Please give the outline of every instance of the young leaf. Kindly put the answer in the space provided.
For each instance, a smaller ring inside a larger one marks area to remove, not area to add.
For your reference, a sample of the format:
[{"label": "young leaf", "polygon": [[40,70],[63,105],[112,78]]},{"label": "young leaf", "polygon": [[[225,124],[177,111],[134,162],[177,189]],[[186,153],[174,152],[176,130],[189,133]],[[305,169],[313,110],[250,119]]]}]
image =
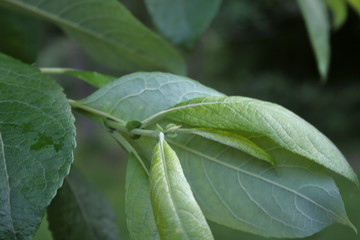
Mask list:
[{"label": "young leaf", "polygon": [[359,186],[359,183],[356,175],[344,157],[334,144],[314,127],[290,111],[278,105],[271,103],[244,97],[201,97],[183,102],[170,109],[159,114],[159,116],[163,115],[172,120],[195,127],[204,128],[211,128],[244,132],[250,136],[255,134],[256,135],[264,136],[270,139],[281,147],[287,150],[305,157],[349,179]]},{"label": "young leaf", "polygon": [[163,135],[161,132],[158,145],[155,147],[150,175],[151,199],[155,218],[161,238],[166,239],[213,239],[210,229],[193,195],[189,185],[183,173],[179,160],[174,152],[164,139]]},{"label": "young leaf", "polygon": [[73,38],[95,59],[100,62],[116,69],[122,68],[126,70],[137,69],[145,70],[154,69],[169,71],[180,74],[185,74],[186,68],[184,61],[178,53],[169,45],[139,22],[119,1],[113,0],[87,0],[77,1],[69,0],[55,1],[49,0],[41,1],[40,5],[38,0],[2,0],[0,4],[6,7],[10,7],[25,12],[33,14],[46,19],[60,26],[67,34]]},{"label": "young leaf", "polygon": [[191,46],[194,42],[206,29],[216,14],[220,6],[221,0],[196,0],[198,1],[184,0],[169,1],[163,0],[145,0],[146,6],[150,14],[155,25],[165,37],[175,44]]},{"label": "young leaf", "polygon": [[339,29],[345,22],[347,18],[347,7],[346,0],[326,0],[327,5],[328,5],[332,12],[333,18],[334,18],[333,25],[335,29]]},{"label": "young leaf", "polygon": [[51,203],[47,210],[48,215],[49,227],[55,240],[76,240],[80,239],[97,240],[120,240],[119,233],[113,208],[106,198],[90,183],[80,173],[76,168],[72,168],[71,173],[66,178],[63,185],[59,190],[56,196]]},{"label": "young leaf", "polygon": [[99,72],[92,72],[79,70],[63,68],[41,68],[41,72],[48,74],[66,74],[79,78],[93,86],[96,87],[100,88],[113,81],[117,78],[112,76],[111,76],[98,73]]},{"label": "young leaf", "polygon": [[[224,95],[188,78],[165,73],[134,73],[122,77],[107,85],[81,101],[84,104],[93,108],[112,115],[126,121],[135,120],[142,120],[156,113],[172,106],[182,101],[201,96],[209,96],[211,95],[220,96]],[[166,94],[166,101],[163,100]]]},{"label": "young leaf", "polygon": [[136,240],[140,240],[147,239],[156,240],[160,239],[159,233],[155,222],[152,205],[151,206],[150,192],[149,177],[146,173],[143,168],[139,163],[137,159],[134,154],[130,153],[129,156],[126,173],[126,185],[125,208],[126,215],[127,225],[131,239]]},{"label": "young leaf", "polygon": [[211,140],[216,141],[223,144],[234,148],[244,152],[258,159],[263,160],[275,165],[275,163],[271,156],[264,150],[248,139],[236,133],[221,130],[213,129],[199,128],[197,129],[189,129],[188,133],[198,135]]},{"label": "young leaf", "polygon": [[328,13],[325,4],[322,0],[297,0],[299,6],[305,21],[305,22],[312,46],[317,62],[318,70],[323,80],[325,81],[327,76],[329,66],[330,58],[330,27]]},{"label": "young leaf", "polygon": [[73,158],[72,152],[75,147],[75,133],[74,120],[67,101],[60,86],[47,76],[43,75],[35,68],[8,57],[0,53],[0,192],[0,239],[31,239],[39,226],[45,210],[61,185],[70,168]]}]

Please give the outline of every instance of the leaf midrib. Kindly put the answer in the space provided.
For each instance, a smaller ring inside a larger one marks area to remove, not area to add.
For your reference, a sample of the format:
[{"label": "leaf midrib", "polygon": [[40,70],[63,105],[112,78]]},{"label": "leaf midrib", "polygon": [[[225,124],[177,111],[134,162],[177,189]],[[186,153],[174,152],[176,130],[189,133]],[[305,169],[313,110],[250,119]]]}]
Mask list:
[{"label": "leaf midrib", "polygon": [[[74,30],[77,30],[100,40],[101,41],[106,42],[113,46],[121,48],[122,51],[126,52],[131,55],[132,54],[136,56],[136,58],[141,59],[145,62],[147,62],[161,69],[163,68],[162,66],[157,63],[157,61],[153,60],[142,55],[135,51],[133,51],[129,48],[127,48],[124,46],[115,41],[108,38],[105,38],[100,35],[95,33],[95,32],[83,27],[80,27],[83,25],[77,25],[72,22],[62,18],[58,17],[57,15],[51,14],[45,11],[28,4],[22,2],[7,0],[3,0],[4,2],[14,6],[28,10],[28,11],[40,16],[44,17],[54,22],[59,24],[64,27],[64,26]],[[158,39],[158,40],[162,40],[160,38],[155,35]],[[145,30],[147,30],[146,27]]]},{"label": "leaf midrib", "polygon": [[186,151],[187,151],[211,161],[242,173],[252,177],[256,178],[285,190],[294,194],[298,196],[320,208],[325,211],[330,213],[338,219],[341,219],[344,223],[348,222],[348,221],[331,210],[327,209],[313,200],[304,195],[289,188],[285,186],[262,177],[253,173],[247,171],[243,169],[237,168],[231,165],[221,161],[217,159],[204,154],[188,147],[171,140],[168,140],[168,142]]},{"label": "leaf midrib", "polygon": [[7,183],[8,193],[9,191],[8,200],[9,211],[10,217],[9,215],[11,222],[11,226],[15,239],[17,239],[16,231],[15,230],[14,225],[14,221],[11,212],[11,192],[9,177],[7,169],[7,165],[6,161],[5,154],[4,144],[1,132],[0,133],[0,142],[2,153],[2,155],[4,163],[4,168],[6,175]]}]

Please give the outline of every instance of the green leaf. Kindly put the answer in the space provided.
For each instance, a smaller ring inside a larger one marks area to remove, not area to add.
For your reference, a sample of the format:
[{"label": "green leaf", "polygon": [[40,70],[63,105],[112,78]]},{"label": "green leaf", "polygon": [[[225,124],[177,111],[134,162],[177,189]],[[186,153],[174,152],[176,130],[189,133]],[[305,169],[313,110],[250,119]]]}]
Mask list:
[{"label": "green leaf", "polygon": [[155,25],[165,37],[175,44],[179,44],[188,46],[193,44],[196,39],[205,31],[216,14],[220,6],[221,0],[196,0],[198,1],[184,0],[169,1],[163,0],[145,0],[146,6],[150,14]]},{"label": "green leaf", "polygon": [[311,42],[312,47],[316,57],[318,70],[324,82],[325,81],[328,73],[330,58],[330,27],[328,13],[325,4],[322,0],[297,0],[299,6],[301,11],[304,18],[307,29]]},{"label": "green leaf", "polygon": [[346,0],[326,0],[327,5],[328,5],[332,12],[334,20],[333,23],[333,25],[335,29],[339,29],[345,22],[347,18],[347,9]]},{"label": "green leaf", "polygon": [[[329,175],[323,168],[309,160],[281,148],[265,137],[247,136],[241,133],[270,154],[277,164],[276,172],[272,166],[263,161],[259,161],[247,154],[214,141],[208,140],[200,136],[179,134],[175,139],[167,140],[179,156],[183,170],[195,197],[207,219],[232,228],[264,236],[287,237],[302,237],[314,234],[332,223],[338,222],[352,226],[347,218],[339,192],[335,184]],[[142,120],[179,102],[196,97],[213,95],[223,96],[217,92],[189,79],[168,74],[154,73],[140,73],[125,76],[101,89],[83,101],[94,107],[128,121],[134,119]],[[131,144],[142,157],[142,159],[150,164],[154,148],[157,143],[155,139],[142,136],[139,140],[129,140]],[[170,122],[166,121],[159,124],[165,126]]]},{"label": "green leaf", "polygon": [[104,64],[115,69],[123,69],[127,70],[138,69],[144,70],[153,69],[165,70],[181,74],[185,74],[186,68],[184,61],[178,53],[169,45],[160,38],[145,27],[119,2],[115,0],[87,0],[79,1],[67,0],[57,1],[47,0],[39,2],[38,0],[2,0],[0,5],[6,6],[44,18],[58,25],[70,36],[74,39],[95,59]]},{"label": "green leaf", "polygon": [[248,139],[236,133],[221,130],[213,129],[200,128],[198,129],[186,129],[186,132],[201,136],[208,139],[215,141],[234,148],[244,152],[252,156],[261,160],[267,161],[273,165],[275,165],[275,163],[271,156],[265,151],[254,143]]},{"label": "green leaf", "polygon": [[156,113],[172,106],[182,101],[201,96],[209,96],[211,95],[220,96],[224,95],[188,78],[165,73],[134,73],[122,77],[100,89],[85,99],[81,100],[81,103],[126,121],[136,120],[140,121]]},{"label": "green leaf", "polygon": [[110,202],[83,176],[80,173],[76,168],[72,168],[71,173],[66,178],[63,185],[50,205],[47,210],[48,215],[49,227],[55,240],[76,240],[80,239],[95,240],[116,240],[120,239],[115,214]]},{"label": "green leaf", "polygon": [[166,239],[213,239],[211,232],[203,214],[194,197],[190,187],[183,173],[179,160],[174,152],[164,139],[164,135],[160,132],[160,138],[158,143],[154,150],[153,159],[150,175],[151,199],[155,218],[161,238]]},{"label": "green leaf", "polygon": [[174,107],[159,114],[158,116],[165,116],[172,120],[195,127],[206,128],[211,128],[244,132],[244,137],[253,138],[260,136],[265,136],[281,147],[287,150],[311,160],[349,179],[359,186],[359,183],[356,175],[344,157],[334,144],[314,127],[290,111],[278,105],[271,103],[249,98],[241,97],[202,97],[182,102]]},{"label": "green leaf", "polygon": [[337,187],[326,171],[318,165],[288,151],[277,147],[266,138],[256,138],[255,143],[265,148],[277,162],[277,170],[262,161],[255,161],[253,157],[244,153],[212,141],[205,140],[196,136],[184,137],[173,140],[168,140],[178,155],[187,178],[191,185],[192,190],[206,217],[215,222],[236,229],[268,237],[289,238],[310,236],[331,224],[337,222],[347,225],[355,229],[348,219]]},{"label": "green leaf", "polygon": [[125,208],[126,215],[127,225],[131,239],[136,240],[150,239],[153,240],[160,239],[159,233],[155,222],[150,196],[150,192],[149,177],[144,170],[138,161],[134,154],[130,153],[129,156],[126,172],[126,185]]},{"label": "green leaf", "polygon": [[31,239],[39,226],[45,210],[61,185],[70,168],[73,158],[72,152],[75,147],[75,133],[74,120],[67,101],[60,86],[53,80],[42,74],[35,68],[8,57],[0,53],[0,168],[0,239]]},{"label": "green leaf", "polygon": [[354,10],[358,12],[359,15],[360,13],[360,0],[347,0],[347,1]]},{"label": "green leaf", "polygon": [[98,73],[99,72],[92,72],[79,70],[63,68],[41,68],[41,72],[48,74],[67,74],[78,78],[86,82],[95,87],[96,87],[100,88],[113,81],[117,78],[115,77],[106,75]]},{"label": "green leaf", "polygon": [[33,63],[36,59],[37,53],[40,43],[40,31],[39,24],[35,20],[28,17],[23,16],[17,13],[13,13],[0,8],[0,23],[7,23],[2,25],[0,31],[0,52],[2,52],[16,58],[29,63]]}]

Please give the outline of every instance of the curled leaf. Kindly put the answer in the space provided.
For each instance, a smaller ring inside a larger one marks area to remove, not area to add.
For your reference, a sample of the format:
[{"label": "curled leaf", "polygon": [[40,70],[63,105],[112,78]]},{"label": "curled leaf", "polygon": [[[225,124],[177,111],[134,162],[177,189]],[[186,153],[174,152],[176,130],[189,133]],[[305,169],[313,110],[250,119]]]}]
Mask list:
[{"label": "curled leaf", "polygon": [[155,148],[153,155],[153,161],[150,174],[151,198],[155,219],[157,224],[161,239],[213,239],[211,232],[203,214],[194,197],[190,187],[184,175],[178,158],[176,154],[164,139],[164,135],[160,132],[160,138],[159,142]]}]

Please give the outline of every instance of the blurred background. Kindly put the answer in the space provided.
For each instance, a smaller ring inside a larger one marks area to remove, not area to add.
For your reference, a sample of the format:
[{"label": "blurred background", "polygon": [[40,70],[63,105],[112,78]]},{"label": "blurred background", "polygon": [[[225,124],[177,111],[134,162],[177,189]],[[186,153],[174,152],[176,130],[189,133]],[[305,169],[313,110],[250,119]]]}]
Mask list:
[{"label": "blurred background", "polygon": [[[335,143],[347,158],[356,171],[360,172],[360,66],[356,57],[360,55],[360,20],[358,15],[350,9],[348,19],[343,28],[332,32],[331,39],[332,53],[329,77],[325,84],[321,83],[317,70],[315,61],[303,20],[295,1],[279,0],[241,0],[227,0],[222,3],[219,13],[209,28],[191,49],[177,49],[182,53],[188,64],[190,77],[204,84],[227,94],[252,97],[277,103],[293,111],[315,126]],[[101,66],[93,61],[77,46],[75,42],[64,35],[60,29],[39,20],[0,9],[0,23],[8,23],[1,26],[0,51],[39,67],[64,67],[75,68],[120,76],[127,73]],[[84,117],[75,113],[77,129],[77,138],[78,146],[75,152],[75,163],[82,171],[108,198],[113,204],[118,220],[122,239],[128,239],[124,213],[124,191],[126,160],[126,155],[105,131]],[[349,182],[338,178],[337,183],[341,191],[350,220],[360,230],[360,195]],[[61,85],[69,98],[80,99],[93,92],[94,88],[75,78],[54,76]],[[360,239],[351,229],[338,225],[334,225],[307,239]],[[210,223],[216,239],[265,239],[254,235],[232,230]],[[143,1],[122,1],[138,19],[155,31]],[[40,240],[51,239],[51,234],[47,229],[46,216],[34,239]]]}]

